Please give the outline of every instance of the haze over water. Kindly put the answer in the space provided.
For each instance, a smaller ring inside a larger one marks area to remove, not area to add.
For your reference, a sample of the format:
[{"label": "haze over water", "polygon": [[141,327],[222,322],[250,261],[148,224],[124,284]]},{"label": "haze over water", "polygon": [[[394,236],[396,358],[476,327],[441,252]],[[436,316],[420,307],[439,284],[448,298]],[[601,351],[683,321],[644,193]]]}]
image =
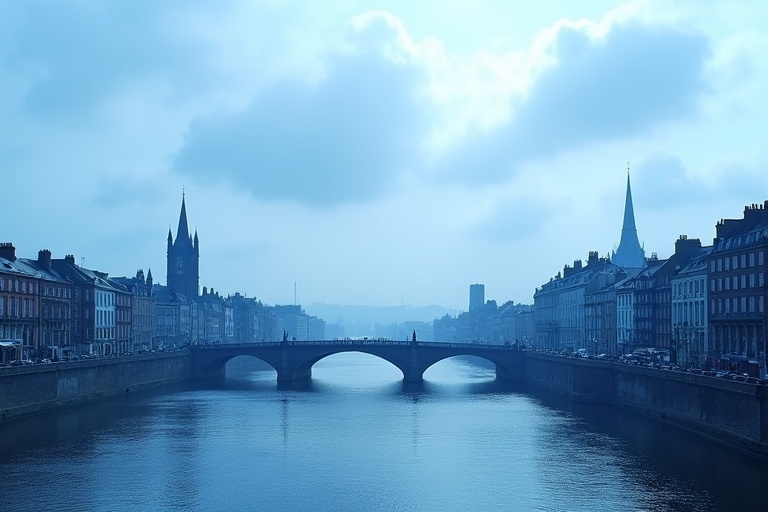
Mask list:
[{"label": "haze over water", "polygon": [[314,366],[312,383],[299,389],[278,389],[274,372],[257,370],[241,358],[229,367],[227,379],[131,395],[0,426],[0,510],[181,510],[458,511],[481,510],[702,510],[768,510],[768,466],[728,448],[642,417],[604,407],[575,405],[547,394],[495,382],[493,369],[458,359],[444,361],[427,370],[424,386],[405,390],[399,370],[372,356],[351,352],[328,357]]}]

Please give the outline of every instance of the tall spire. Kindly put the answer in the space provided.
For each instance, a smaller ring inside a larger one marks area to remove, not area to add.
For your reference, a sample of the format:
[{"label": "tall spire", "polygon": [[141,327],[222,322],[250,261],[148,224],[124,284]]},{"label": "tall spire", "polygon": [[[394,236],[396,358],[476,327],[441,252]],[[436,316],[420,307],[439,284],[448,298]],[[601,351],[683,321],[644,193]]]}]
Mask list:
[{"label": "tall spire", "polygon": [[641,268],[645,266],[645,253],[639,242],[636,228],[631,190],[629,172],[629,167],[628,165],[627,185],[623,223],[620,242],[618,248],[611,259],[613,263],[619,266],[627,268]]},{"label": "tall spire", "polygon": [[627,180],[627,185],[625,203],[624,217],[622,229],[622,238],[625,231],[634,231],[636,235],[636,229],[633,206],[630,181],[629,171],[628,169]]},{"label": "tall spire", "polygon": [[182,198],[182,202],[180,215],[176,238],[177,242],[180,240],[189,240],[190,238],[185,205],[185,194],[183,191]]}]

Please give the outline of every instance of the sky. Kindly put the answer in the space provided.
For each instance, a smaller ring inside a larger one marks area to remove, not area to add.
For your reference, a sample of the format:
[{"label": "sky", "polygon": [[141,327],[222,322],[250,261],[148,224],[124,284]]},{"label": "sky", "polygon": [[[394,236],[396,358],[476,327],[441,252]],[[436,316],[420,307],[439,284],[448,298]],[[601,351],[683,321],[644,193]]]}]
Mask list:
[{"label": "sky", "polygon": [[607,256],[620,239],[628,168],[630,173],[638,234],[647,254],[669,257],[680,234],[710,243],[721,218],[741,218],[745,205],[768,201],[768,1],[511,1],[507,0],[333,1],[0,1],[0,241],[14,243],[18,257],[36,258],[38,249],[50,249],[56,259],[71,254],[86,267],[122,277],[150,267],[157,283],[166,283],[166,237],[170,226],[175,238],[183,192],[190,226],[200,238],[200,284],[225,295],[237,292],[276,304],[423,305],[467,310],[470,283],[485,283],[486,299],[532,303],[535,289],[591,250]]}]

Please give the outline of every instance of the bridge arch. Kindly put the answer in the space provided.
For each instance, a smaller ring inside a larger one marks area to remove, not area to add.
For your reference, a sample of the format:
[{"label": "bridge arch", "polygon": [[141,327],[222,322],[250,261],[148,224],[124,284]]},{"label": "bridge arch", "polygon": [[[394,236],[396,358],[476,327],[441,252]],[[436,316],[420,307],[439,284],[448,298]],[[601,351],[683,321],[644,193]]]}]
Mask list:
[{"label": "bridge arch", "polygon": [[198,377],[206,377],[223,376],[225,373],[225,367],[228,362],[234,358],[243,356],[250,357],[265,363],[279,374],[280,372],[280,363],[279,352],[266,350],[253,350],[253,347],[224,347],[219,349],[212,349],[201,351],[197,351],[193,360],[194,372]]},{"label": "bridge arch", "polygon": [[349,353],[360,353],[372,356],[385,361],[400,370],[403,378],[406,377],[408,369],[403,367],[403,362],[396,358],[388,357],[387,355],[375,350],[374,347],[354,347],[331,350],[318,354],[312,356],[297,362],[296,367],[296,374],[311,376],[311,371],[315,364],[322,360],[335,355]]},{"label": "bridge arch", "polygon": [[428,358],[423,362],[424,366],[421,372],[421,379],[423,379],[423,374],[428,370],[440,362],[457,357],[471,357],[483,360],[495,366],[496,378],[511,380],[519,379],[519,375],[515,372],[516,368],[512,368],[508,361],[501,357],[491,354],[484,354],[482,355],[469,351],[452,354],[439,356]]}]

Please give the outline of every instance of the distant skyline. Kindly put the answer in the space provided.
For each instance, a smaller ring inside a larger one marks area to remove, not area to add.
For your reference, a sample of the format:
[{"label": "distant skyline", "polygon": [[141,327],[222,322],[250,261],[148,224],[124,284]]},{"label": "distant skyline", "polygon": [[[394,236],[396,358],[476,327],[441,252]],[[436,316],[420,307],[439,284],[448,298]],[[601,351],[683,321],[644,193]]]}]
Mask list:
[{"label": "distant skyline", "polygon": [[118,277],[151,268],[156,282],[165,284],[167,231],[176,232],[183,189],[191,231],[197,229],[200,242],[200,284],[224,294],[239,292],[271,304],[294,304],[294,282],[298,303],[433,306],[467,311],[470,283],[484,283],[486,300],[532,303],[534,289],[592,250],[607,256],[620,240],[629,161],[637,233],[647,256],[669,257],[680,234],[710,243],[720,218],[740,218],[745,205],[768,200],[768,3],[761,1],[548,1],[537,4],[501,1],[186,2],[0,1],[0,195],[3,207],[0,242],[14,242],[19,257],[35,258],[40,248]]}]

